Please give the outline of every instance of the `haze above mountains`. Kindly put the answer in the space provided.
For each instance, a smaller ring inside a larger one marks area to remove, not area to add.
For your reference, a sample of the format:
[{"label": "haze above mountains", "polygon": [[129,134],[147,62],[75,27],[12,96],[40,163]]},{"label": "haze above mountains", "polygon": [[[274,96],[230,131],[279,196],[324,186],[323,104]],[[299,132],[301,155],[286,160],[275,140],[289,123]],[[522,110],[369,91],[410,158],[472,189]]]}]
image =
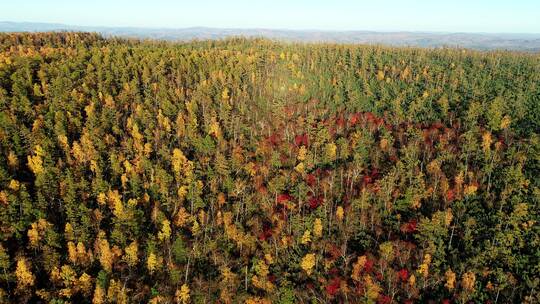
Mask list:
[{"label": "haze above mountains", "polygon": [[114,36],[144,39],[155,39],[173,41],[187,41],[197,39],[220,39],[237,36],[250,37],[262,37],[277,40],[307,42],[321,42],[373,44],[400,46],[427,47],[431,48],[442,47],[458,47],[482,50],[492,50],[499,49],[532,52],[540,52],[540,34],[517,34],[503,33],[499,34],[487,33],[456,33],[434,32],[385,32],[363,31],[333,31],[311,30],[261,29],[228,29],[199,27],[172,29],[168,28],[105,27],[81,26],[50,23],[9,22],[0,22],[0,32],[33,32],[56,31],[73,31],[96,32],[108,37]]}]

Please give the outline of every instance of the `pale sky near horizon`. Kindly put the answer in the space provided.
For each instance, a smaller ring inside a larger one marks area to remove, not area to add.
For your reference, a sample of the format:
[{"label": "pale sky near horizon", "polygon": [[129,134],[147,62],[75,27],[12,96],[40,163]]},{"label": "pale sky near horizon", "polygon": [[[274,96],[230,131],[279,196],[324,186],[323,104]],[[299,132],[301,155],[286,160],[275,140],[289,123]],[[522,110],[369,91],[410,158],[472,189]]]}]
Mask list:
[{"label": "pale sky near horizon", "polygon": [[455,0],[451,1],[429,0],[411,0],[407,1],[389,0],[269,0],[265,1],[249,0],[202,0],[184,1],[162,0],[94,0],[90,1],[70,0],[0,0],[0,21],[61,23],[72,25],[97,26],[119,26],[165,28],[181,28],[198,26],[226,28],[314,29],[323,30],[421,31],[466,32],[517,33],[540,33],[540,0]]}]

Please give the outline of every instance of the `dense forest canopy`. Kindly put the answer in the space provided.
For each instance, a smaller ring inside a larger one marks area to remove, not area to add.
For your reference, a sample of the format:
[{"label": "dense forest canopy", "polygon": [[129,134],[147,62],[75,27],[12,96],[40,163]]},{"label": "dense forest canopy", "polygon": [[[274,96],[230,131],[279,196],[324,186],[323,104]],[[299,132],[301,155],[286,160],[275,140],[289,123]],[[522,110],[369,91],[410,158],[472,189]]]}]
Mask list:
[{"label": "dense forest canopy", "polygon": [[353,45],[280,43],[259,39],[234,39],[180,43],[110,39],[87,33],[43,33],[35,34],[0,34],[0,303],[329,303],[538,303],[540,299],[540,55],[509,52],[481,52],[457,49],[434,50]]}]

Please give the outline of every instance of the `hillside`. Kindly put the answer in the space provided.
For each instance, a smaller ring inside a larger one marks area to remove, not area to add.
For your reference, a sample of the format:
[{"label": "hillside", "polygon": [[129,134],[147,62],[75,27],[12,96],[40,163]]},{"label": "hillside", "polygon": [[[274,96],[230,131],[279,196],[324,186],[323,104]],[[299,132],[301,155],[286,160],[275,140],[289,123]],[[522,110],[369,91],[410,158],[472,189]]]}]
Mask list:
[{"label": "hillside", "polygon": [[433,50],[345,44],[300,44],[241,38],[183,43],[127,40],[86,33],[21,33],[0,35],[0,303],[479,303],[538,303],[540,299],[540,176],[540,57],[536,54],[448,49]]}]

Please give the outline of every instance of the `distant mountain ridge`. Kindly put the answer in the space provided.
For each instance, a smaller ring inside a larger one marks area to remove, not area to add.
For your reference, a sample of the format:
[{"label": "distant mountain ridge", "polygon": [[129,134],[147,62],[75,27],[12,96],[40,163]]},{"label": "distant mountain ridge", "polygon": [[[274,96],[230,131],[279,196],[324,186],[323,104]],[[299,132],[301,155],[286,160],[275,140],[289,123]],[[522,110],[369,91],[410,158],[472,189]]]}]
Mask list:
[{"label": "distant mountain ridge", "polygon": [[234,36],[257,37],[288,41],[311,42],[323,42],[365,44],[378,44],[396,46],[427,47],[433,48],[440,47],[458,47],[482,50],[492,50],[496,49],[535,52],[540,52],[540,34],[517,34],[465,33],[421,32],[386,32],[364,31],[337,31],[303,30],[263,29],[237,29],[196,27],[175,29],[169,28],[106,27],[94,26],[81,26],[50,23],[8,22],[0,22],[0,32],[32,32],[55,31],[78,31],[97,32],[107,37],[114,36],[148,39],[156,39],[174,41],[187,41],[197,39],[221,39]]}]

